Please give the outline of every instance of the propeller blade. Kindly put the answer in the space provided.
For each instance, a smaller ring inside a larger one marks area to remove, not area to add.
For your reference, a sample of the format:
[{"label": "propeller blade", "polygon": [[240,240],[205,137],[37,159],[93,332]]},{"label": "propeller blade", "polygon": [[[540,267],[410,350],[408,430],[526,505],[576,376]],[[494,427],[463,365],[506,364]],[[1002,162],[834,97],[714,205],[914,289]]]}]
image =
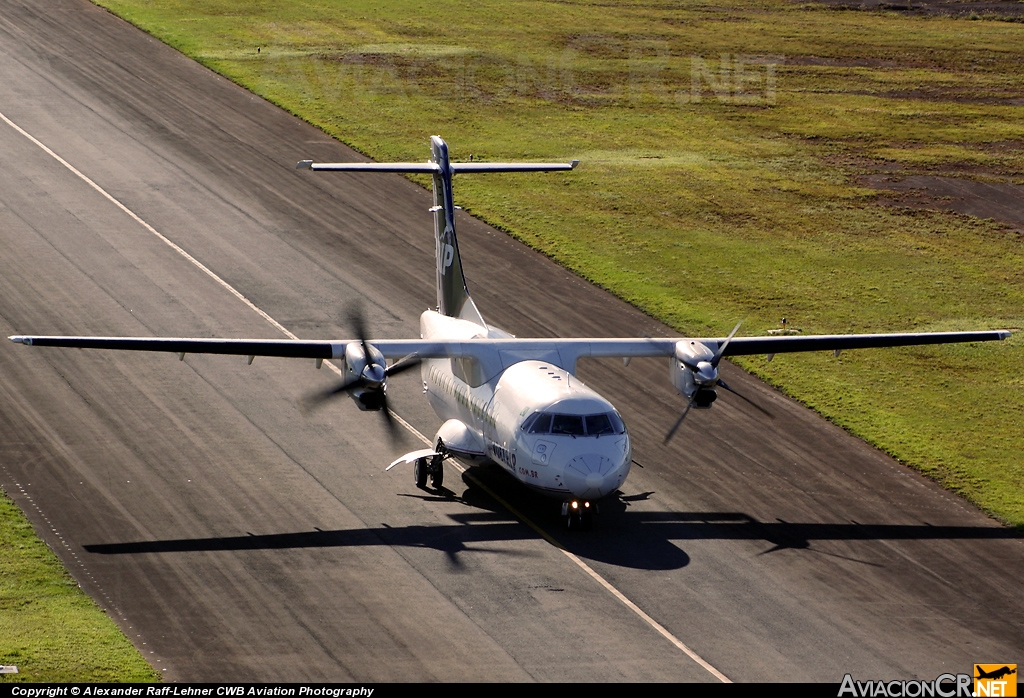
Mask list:
[{"label": "propeller blade", "polygon": [[667,444],[681,425],[688,412],[693,404],[693,399],[691,398],[680,416],[666,435],[663,443]]},{"label": "propeller blade", "polygon": [[360,341],[364,350],[364,356],[368,356],[368,352],[367,348],[368,338],[365,321],[360,304],[354,303],[350,308],[348,314],[348,324],[354,331],[357,337]]},{"label": "propeller blade", "polygon": [[319,408],[324,403],[340,394],[350,392],[360,386],[362,382],[360,377],[353,380],[340,384],[326,390],[318,391],[308,394],[301,399],[303,406],[307,409]]},{"label": "propeller blade", "polygon": [[774,415],[764,408],[740,393],[733,389],[720,379],[719,378],[717,385],[725,389],[746,402],[769,418],[774,419]]},{"label": "propeller blade", "polygon": [[390,410],[385,394],[382,398],[382,407],[380,411],[384,419],[389,438],[394,443],[400,441],[401,432]]},{"label": "propeller blade", "polygon": [[[367,399],[376,409],[376,403],[379,399],[379,409],[374,410],[382,414],[387,430],[392,441],[398,440],[399,436],[398,426],[389,408],[382,380],[378,380],[379,373],[370,380],[361,375],[347,382],[324,391],[316,392],[303,398],[303,406],[308,409],[321,406],[325,402],[341,394],[365,387],[367,393],[362,396],[365,407]],[[363,355],[368,366],[372,367],[381,365],[372,363],[368,332],[360,303],[353,303],[347,314],[347,321],[361,344]],[[384,368],[383,377],[385,379],[419,365],[422,360],[414,353],[402,358],[389,367]]]},{"label": "propeller blade", "polygon": [[714,367],[716,368],[721,360],[728,345],[734,337],[745,320],[747,318],[742,318],[737,324],[719,349],[710,363]]},{"label": "propeller blade", "polygon": [[421,363],[421,360],[417,354],[413,353],[406,356],[392,364],[391,366],[386,369],[386,376],[389,377],[393,376],[415,367]]}]

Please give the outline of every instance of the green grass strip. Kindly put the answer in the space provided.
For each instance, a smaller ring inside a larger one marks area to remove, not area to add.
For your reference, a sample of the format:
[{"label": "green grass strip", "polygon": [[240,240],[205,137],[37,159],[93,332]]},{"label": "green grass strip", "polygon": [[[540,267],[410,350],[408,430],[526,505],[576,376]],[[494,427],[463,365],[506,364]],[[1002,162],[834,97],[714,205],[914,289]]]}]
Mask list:
[{"label": "green grass strip", "polygon": [[117,626],[74,581],[51,550],[36,536],[29,522],[9,498],[0,491],[0,664],[17,666],[19,673],[0,675],[0,682],[147,682],[159,680],[159,675],[142,657]]}]

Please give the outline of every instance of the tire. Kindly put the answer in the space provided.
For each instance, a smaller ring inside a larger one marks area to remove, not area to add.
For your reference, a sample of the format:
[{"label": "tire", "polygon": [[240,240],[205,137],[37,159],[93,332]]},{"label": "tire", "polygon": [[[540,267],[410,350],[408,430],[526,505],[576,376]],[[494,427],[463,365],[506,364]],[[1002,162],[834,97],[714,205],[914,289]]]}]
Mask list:
[{"label": "tire", "polygon": [[435,489],[441,489],[443,482],[443,477],[444,473],[442,465],[440,463],[436,465],[436,469],[430,476],[431,486]]},{"label": "tire", "polygon": [[414,477],[417,487],[421,489],[425,489],[428,477],[428,471],[426,459],[420,458],[415,461],[414,468]]}]

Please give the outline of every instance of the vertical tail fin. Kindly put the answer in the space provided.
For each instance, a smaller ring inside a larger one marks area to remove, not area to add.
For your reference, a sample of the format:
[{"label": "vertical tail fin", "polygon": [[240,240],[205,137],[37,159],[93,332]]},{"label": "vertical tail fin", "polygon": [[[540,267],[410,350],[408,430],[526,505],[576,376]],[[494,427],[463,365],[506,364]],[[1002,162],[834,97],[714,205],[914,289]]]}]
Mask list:
[{"label": "vertical tail fin", "polygon": [[448,146],[439,136],[431,136],[431,161],[439,167],[433,174],[433,190],[434,204],[431,210],[434,215],[434,228],[436,248],[437,299],[438,311],[442,314],[467,320],[486,326],[482,317],[471,297],[464,277],[456,235],[452,183],[452,165],[449,161]]},{"label": "vertical tail fin", "polygon": [[437,306],[442,314],[467,320],[486,326],[484,321],[470,295],[463,272],[455,230],[455,210],[452,191],[452,176],[457,173],[516,172],[571,170],[578,164],[577,160],[567,163],[453,163],[449,162],[448,145],[438,136],[431,136],[431,161],[424,163],[315,163],[309,159],[299,162],[297,168],[321,171],[354,171],[420,173],[431,173],[433,180],[433,206],[436,252]]}]

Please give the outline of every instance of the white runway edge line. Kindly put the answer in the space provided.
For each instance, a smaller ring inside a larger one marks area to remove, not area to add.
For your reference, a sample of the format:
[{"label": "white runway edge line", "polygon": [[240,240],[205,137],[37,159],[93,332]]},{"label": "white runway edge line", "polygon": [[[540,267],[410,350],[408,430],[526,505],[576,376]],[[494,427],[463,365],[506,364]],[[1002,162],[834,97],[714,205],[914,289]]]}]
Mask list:
[{"label": "white runway edge line", "polygon": [[[56,160],[151,233],[182,256],[290,339],[299,340],[298,336],[291,332],[178,245],[163,235],[84,174],[0,112],[0,119]],[[729,679],[647,614],[576,555],[566,550],[549,535],[491,492],[493,496],[518,518],[537,532],[548,542],[559,550],[623,604],[666,639],[721,682],[732,683]],[[430,440],[397,414],[391,412],[397,421],[425,444],[430,445]],[[340,376],[343,372],[330,361],[325,361],[326,366]],[[456,463],[456,467],[463,473],[464,468]]]}]

